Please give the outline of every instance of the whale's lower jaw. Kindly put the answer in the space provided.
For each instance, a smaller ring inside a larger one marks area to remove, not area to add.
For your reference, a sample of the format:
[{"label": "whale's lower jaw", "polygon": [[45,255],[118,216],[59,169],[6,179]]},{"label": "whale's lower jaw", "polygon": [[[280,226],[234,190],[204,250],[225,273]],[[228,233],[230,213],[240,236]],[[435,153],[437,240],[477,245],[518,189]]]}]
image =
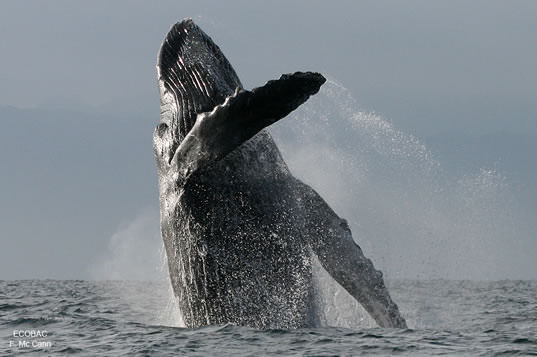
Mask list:
[{"label": "whale's lower jaw", "polygon": [[236,88],[242,88],[242,84],[230,63],[219,48],[206,33],[199,28],[190,18],[175,24],[170,30],[163,42],[158,55],[157,70],[161,100],[161,122],[169,126],[173,140],[179,143],[187,134],[193,126],[199,113],[210,112],[216,106],[223,103],[226,97],[232,95]]}]

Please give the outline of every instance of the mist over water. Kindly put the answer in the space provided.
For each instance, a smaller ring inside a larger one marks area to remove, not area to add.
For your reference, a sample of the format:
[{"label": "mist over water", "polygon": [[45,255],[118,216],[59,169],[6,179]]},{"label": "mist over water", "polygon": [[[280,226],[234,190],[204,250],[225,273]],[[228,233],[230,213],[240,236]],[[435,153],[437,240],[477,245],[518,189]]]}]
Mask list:
[{"label": "mist over water", "polygon": [[159,211],[153,207],[147,207],[139,212],[132,220],[120,223],[118,229],[111,237],[105,250],[87,269],[89,277],[96,280],[163,280],[166,267],[165,262],[161,262],[163,254],[163,243],[160,237],[159,220]]}]

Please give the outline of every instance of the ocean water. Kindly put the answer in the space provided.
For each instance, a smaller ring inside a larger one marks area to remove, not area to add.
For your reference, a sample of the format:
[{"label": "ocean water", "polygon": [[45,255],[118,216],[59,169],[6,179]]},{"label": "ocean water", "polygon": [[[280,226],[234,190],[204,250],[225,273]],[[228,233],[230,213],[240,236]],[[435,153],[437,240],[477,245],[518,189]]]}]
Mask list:
[{"label": "ocean water", "polygon": [[372,326],[371,321],[360,312],[346,306],[328,306],[326,314],[338,314],[337,326],[292,330],[259,330],[231,325],[211,326],[195,329],[180,327],[180,316],[170,303],[169,283],[165,282],[111,281],[25,280],[21,281],[0,281],[0,356],[21,355],[50,356],[74,355],[91,356],[183,355],[196,356],[228,355],[233,356],[286,356],[429,355],[537,355],[537,281],[492,281],[488,282],[440,280],[403,280],[389,281],[389,288],[409,325],[408,329],[383,329]]}]

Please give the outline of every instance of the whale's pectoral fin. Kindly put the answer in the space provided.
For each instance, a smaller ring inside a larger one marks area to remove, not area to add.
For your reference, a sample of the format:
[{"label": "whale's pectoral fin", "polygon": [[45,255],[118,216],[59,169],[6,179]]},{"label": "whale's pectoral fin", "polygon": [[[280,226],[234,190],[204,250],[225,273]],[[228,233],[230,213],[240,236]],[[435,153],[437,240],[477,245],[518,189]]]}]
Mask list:
[{"label": "whale's pectoral fin", "polygon": [[249,91],[237,88],[234,94],[226,99],[224,103],[215,107],[211,112],[199,114],[194,125],[177,149],[173,158],[173,163],[177,165],[178,172],[185,178],[197,170],[211,163],[219,160],[264,128],[285,117],[303,103],[312,95],[318,92],[321,85],[325,82],[325,78],[318,73],[304,72],[297,72],[292,74],[282,75],[280,79],[270,81],[263,86]]},{"label": "whale's pectoral fin", "polygon": [[310,240],[310,245],[325,270],[362,305],[381,327],[391,327],[406,328],[406,323],[397,306],[392,300],[385,286],[381,272],[375,269],[371,260],[365,257],[361,249],[353,240],[350,229],[346,221],[338,216],[319,195],[309,186],[297,180],[298,188],[307,216],[305,224],[305,228]]}]

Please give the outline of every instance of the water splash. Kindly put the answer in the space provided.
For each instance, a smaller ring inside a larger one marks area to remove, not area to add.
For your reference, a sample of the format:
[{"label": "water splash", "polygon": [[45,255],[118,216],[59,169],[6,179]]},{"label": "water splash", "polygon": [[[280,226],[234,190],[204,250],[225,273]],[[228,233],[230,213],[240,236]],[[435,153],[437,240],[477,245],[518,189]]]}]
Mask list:
[{"label": "water splash", "polygon": [[88,275],[91,279],[100,280],[159,280],[159,274],[156,268],[155,262],[158,261],[158,247],[157,242],[161,241],[159,236],[158,213],[157,209],[153,207],[146,207],[130,220],[121,224],[115,233],[111,236],[105,251],[87,268]]},{"label": "water splash", "polygon": [[166,326],[179,327],[185,327],[184,320],[176,297],[173,291],[168,271],[168,261],[166,255],[165,247],[163,242],[161,242],[160,257],[160,266],[159,270],[162,275],[166,277],[166,283],[165,285],[167,289],[166,295],[168,296],[167,304],[162,308],[158,312],[158,317],[157,319],[158,323]]},{"label": "water splash", "polygon": [[294,174],[315,188],[340,215],[348,219],[357,242],[389,278],[414,278],[491,279],[508,275],[510,270],[497,264],[506,246],[506,238],[521,234],[517,228],[512,197],[507,179],[498,171],[488,168],[479,168],[460,177],[447,173],[423,143],[413,136],[396,129],[394,125],[377,114],[362,111],[347,89],[331,79],[322,87],[321,91],[289,118],[274,125],[271,130],[285,158]]}]

